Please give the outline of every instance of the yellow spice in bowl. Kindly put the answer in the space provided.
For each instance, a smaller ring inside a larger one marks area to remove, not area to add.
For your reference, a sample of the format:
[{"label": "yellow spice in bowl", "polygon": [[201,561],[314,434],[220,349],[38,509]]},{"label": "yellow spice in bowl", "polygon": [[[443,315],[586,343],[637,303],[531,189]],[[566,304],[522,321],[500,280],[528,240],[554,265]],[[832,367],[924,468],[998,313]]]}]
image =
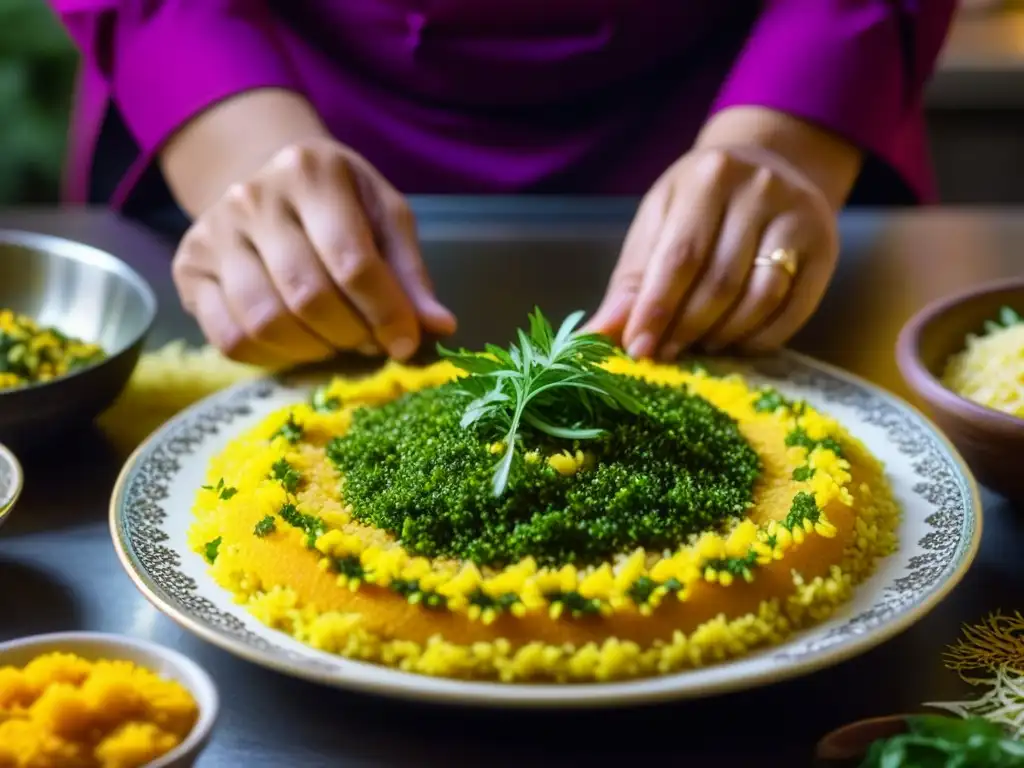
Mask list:
[{"label": "yellow spice in bowl", "polygon": [[127,661],[90,661],[71,654],[53,653],[40,656],[22,668],[0,667],[0,768],[139,768],[177,747],[196,724],[199,708],[185,687]]},{"label": "yellow spice in bowl", "polygon": [[949,358],[941,380],[944,385],[961,396],[981,405],[1024,418],[1024,321],[1017,312],[1007,307],[1000,312],[999,321],[986,323],[984,334],[968,336],[965,349]]}]

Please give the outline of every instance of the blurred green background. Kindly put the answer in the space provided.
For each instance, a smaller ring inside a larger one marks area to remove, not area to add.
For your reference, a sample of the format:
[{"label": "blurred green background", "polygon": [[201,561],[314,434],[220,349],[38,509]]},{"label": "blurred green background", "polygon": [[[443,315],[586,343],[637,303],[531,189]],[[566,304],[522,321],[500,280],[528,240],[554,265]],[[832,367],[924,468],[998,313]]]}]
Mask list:
[{"label": "blurred green background", "polygon": [[67,128],[77,61],[77,53],[45,0],[0,0],[0,206],[19,204],[52,202],[58,199],[60,174],[65,152]]}]

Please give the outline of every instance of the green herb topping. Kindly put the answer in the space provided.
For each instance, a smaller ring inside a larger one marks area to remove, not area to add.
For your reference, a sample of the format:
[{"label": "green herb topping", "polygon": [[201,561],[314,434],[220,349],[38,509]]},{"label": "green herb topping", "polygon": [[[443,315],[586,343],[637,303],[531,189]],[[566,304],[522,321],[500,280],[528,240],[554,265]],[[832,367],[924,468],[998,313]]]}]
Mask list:
[{"label": "green herb topping", "polygon": [[842,448],[838,441],[833,438],[828,437],[821,440],[813,440],[803,429],[798,427],[788,434],[785,439],[785,444],[787,447],[800,446],[806,448],[808,455],[816,448],[819,447],[833,452],[839,457],[843,456]]},{"label": "green herb topping", "polygon": [[813,475],[815,470],[808,465],[804,465],[793,470],[792,475],[792,479],[799,482],[808,481]]},{"label": "green herb topping", "polygon": [[785,408],[794,415],[799,415],[803,413],[807,404],[803,401],[796,401],[788,399],[772,387],[760,391],[753,404],[754,411],[761,413],[773,413],[781,408]]},{"label": "green herb topping", "polygon": [[219,553],[219,548],[222,542],[222,537],[218,537],[206,543],[204,547],[204,558],[212,565],[216,560]]},{"label": "green herb topping", "polygon": [[215,486],[206,485],[202,486],[203,489],[217,492],[219,498],[223,500],[229,500],[238,493],[237,488],[226,486],[223,478],[220,478]]},{"label": "green herb topping", "polygon": [[795,527],[801,527],[804,520],[808,520],[812,523],[816,523],[820,518],[821,512],[816,503],[815,498],[812,494],[802,491],[794,495],[789,512],[783,524],[787,528],[791,530]]},{"label": "green herb topping", "polygon": [[872,743],[861,768],[1021,768],[1024,764],[1024,743],[1012,739],[997,725],[981,717],[963,719],[941,716],[923,715],[908,718],[908,732]]},{"label": "green herb topping", "polygon": [[566,440],[590,440],[601,436],[606,430],[594,425],[604,412],[623,410],[636,414],[640,411],[641,404],[619,385],[620,379],[599,367],[600,363],[617,353],[614,346],[601,335],[580,333],[575,330],[585,313],[577,311],[567,318],[556,333],[538,308],[529,317],[530,333],[518,330],[519,345],[513,344],[506,350],[494,345],[485,345],[486,352],[450,351],[438,346],[439,353],[469,374],[458,382],[455,390],[470,400],[460,422],[462,427],[475,426],[483,433],[504,443],[505,451],[493,475],[493,495],[500,496],[507,487],[517,446],[525,426],[554,438]]},{"label": "green herb topping", "polygon": [[1015,310],[1008,306],[1003,306],[1000,310],[997,321],[986,321],[984,325],[984,329],[986,333],[994,333],[1013,326],[1024,323],[1024,318]]},{"label": "green herb topping", "polygon": [[289,463],[286,459],[282,458],[273,464],[271,470],[271,477],[281,482],[287,492],[292,493],[296,491],[301,480],[301,476]]},{"label": "green herb topping", "polygon": [[260,538],[265,537],[272,533],[276,530],[276,521],[273,515],[268,515],[258,521],[254,528],[254,535]]},{"label": "green herb topping", "polygon": [[[556,438],[527,421],[518,435],[529,458],[511,463],[506,490],[499,498],[493,495],[493,457],[486,439],[462,426],[464,396],[460,382],[414,392],[384,405],[355,410],[348,433],[328,443],[327,456],[345,478],[343,494],[358,520],[394,534],[409,551],[426,556],[451,556],[470,560],[480,565],[500,565],[531,555],[543,564],[594,563],[641,545],[653,551],[678,546],[687,537],[745,515],[760,468],[759,459],[728,414],[679,388],[661,386],[630,377],[608,374],[611,387],[639,406],[627,419],[613,409],[594,408],[592,424],[601,433],[581,443]],[[593,457],[593,463],[569,476],[561,475],[545,461],[547,456],[578,445]]]},{"label": "green herb topping", "polygon": [[317,539],[327,531],[326,522],[318,516],[300,513],[293,503],[285,503],[279,511],[279,516],[288,524],[303,531],[307,534],[306,546],[313,549]]},{"label": "green herb topping", "polygon": [[285,423],[274,433],[273,437],[283,436],[290,444],[295,444],[301,441],[303,437],[304,431],[302,426],[296,422],[293,414],[290,413]]},{"label": "green herb topping", "polygon": [[322,387],[315,390],[311,398],[310,406],[316,411],[323,413],[337,411],[341,406],[341,402],[339,398],[328,395],[326,387]]}]

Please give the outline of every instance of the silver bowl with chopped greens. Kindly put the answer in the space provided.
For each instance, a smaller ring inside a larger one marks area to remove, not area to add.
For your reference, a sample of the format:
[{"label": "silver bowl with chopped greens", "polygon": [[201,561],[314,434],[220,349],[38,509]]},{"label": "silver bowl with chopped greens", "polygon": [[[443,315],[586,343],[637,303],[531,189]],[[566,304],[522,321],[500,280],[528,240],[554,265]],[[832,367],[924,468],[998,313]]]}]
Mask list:
[{"label": "silver bowl with chopped greens", "polygon": [[155,294],[143,278],[115,256],[95,248],[61,238],[27,232],[0,229],[0,440],[16,451],[35,447],[57,432],[90,422],[119,396],[134,369],[158,309]]}]

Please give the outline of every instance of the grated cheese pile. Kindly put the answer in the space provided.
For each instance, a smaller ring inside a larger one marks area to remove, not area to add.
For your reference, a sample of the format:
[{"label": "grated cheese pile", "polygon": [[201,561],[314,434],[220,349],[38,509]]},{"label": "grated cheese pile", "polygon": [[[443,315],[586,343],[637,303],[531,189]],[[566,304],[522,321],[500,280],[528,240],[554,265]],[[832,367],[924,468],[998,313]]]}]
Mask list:
[{"label": "grated cheese pile", "polygon": [[1003,308],[998,322],[987,323],[984,334],[968,336],[965,349],[950,358],[942,377],[943,384],[961,396],[981,405],[1024,418],[1024,320],[1011,308]]}]

